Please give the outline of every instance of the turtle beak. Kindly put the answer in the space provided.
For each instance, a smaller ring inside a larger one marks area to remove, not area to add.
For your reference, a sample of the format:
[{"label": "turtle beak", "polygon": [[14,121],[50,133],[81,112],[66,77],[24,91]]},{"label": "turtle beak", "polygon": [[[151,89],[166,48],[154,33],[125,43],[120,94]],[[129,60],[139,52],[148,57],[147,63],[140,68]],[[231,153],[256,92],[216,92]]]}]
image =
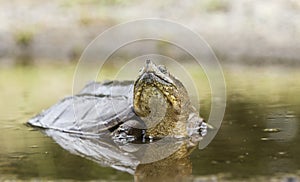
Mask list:
[{"label": "turtle beak", "polygon": [[146,64],[141,75],[146,74],[153,73],[153,74],[166,82],[175,86],[175,85],[172,79],[167,75],[161,72],[157,66],[151,61],[150,60],[146,60]]}]

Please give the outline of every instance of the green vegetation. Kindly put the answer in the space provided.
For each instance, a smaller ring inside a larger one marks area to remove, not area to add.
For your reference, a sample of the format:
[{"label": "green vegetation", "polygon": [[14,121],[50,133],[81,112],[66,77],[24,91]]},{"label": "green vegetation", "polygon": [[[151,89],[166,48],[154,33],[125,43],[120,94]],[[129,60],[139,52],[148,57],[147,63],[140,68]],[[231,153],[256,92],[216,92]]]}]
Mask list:
[{"label": "green vegetation", "polygon": [[210,1],[206,1],[204,7],[206,11],[213,12],[218,11],[225,12],[229,11],[230,7],[230,4],[226,1],[228,0],[208,0]]},{"label": "green vegetation", "polygon": [[32,43],[34,36],[34,32],[31,30],[19,30],[14,33],[14,38],[18,46],[19,45],[25,47],[31,46],[29,45]]},{"label": "green vegetation", "polygon": [[33,29],[27,28],[29,29],[19,29],[15,30],[14,34],[13,34],[15,42],[17,46],[16,57],[16,64],[23,66],[31,65],[33,64],[33,60],[32,47],[35,34],[35,32]]}]

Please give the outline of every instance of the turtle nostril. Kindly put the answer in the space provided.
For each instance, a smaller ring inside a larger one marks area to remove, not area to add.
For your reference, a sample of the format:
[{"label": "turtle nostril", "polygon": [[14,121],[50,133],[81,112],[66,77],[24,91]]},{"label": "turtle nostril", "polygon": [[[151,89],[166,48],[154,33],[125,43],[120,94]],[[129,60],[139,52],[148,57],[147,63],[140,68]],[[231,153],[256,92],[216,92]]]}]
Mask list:
[{"label": "turtle nostril", "polygon": [[145,71],[148,72],[155,72],[156,68],[157,70],[156,66],[152,61],[148,60],[146,62]]}]

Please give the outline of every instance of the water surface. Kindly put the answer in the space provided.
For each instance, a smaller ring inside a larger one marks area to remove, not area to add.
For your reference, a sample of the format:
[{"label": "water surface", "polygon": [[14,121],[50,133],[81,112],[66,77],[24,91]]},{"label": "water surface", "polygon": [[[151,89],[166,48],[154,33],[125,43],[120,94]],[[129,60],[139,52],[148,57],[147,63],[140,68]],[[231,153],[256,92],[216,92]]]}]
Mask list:
[{"label": "water surface", "polygon": [[[248,67],[224,66],[224,70],[227,87],[227,106],[225,116],[220,129],[215,139],[203,150],[195,150],[190,157],[192,164],[192,173],[188,179],[195,180],[200,179],[207,180],[211,179],[234,180],[244,180],[249,181],[254,180],[287,179],[298,179],[300,166],[300,149],[298,145],[300,139],[299,130],[300,108],[300,74],[297,68],[271,67]],[[92,161],[70,153],[62,148],[51,139],[40,132],[25,125],[28,119],[71,93],[74,66],[70,65],[63,66],[49,66],[27,67],[1,68],[0,73],[0,175],[0,181],[4,179],[11,179],[30,180],[34,179],[43,180],[82,180],[131,181],[135,178],[130,174],[108,167],[103,167]],[[201,114],[204,118],[208,117],[210,108],[209,103],[209,87],[204,83],[201,92]],[[194,70],[190,70],[196,75],[199,74]]]}]

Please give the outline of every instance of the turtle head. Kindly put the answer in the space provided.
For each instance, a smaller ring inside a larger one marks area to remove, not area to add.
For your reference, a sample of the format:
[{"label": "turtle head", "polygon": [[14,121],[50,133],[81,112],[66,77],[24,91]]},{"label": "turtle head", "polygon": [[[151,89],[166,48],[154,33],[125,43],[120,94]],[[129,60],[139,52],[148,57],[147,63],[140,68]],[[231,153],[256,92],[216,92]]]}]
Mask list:
[{"label": "turtle head", "polygon": [[[181,109],[181,102],[182,98],[181,97],[180,90],[183,86],[175,77],[171,75],[165,67],[161,65],[157,66],[149,60],[147,60],[145,66],[141,70],[138,78],[135,82],[134,86],[134,90],[133,105],[135,113],[139,116],[144,117],[148,116],[153,108],[154,107],[172,107],[170,108],[176,112],[174,113],[180,113]],[[156,99],[156,103],[151,104],[151,100]]]}]

